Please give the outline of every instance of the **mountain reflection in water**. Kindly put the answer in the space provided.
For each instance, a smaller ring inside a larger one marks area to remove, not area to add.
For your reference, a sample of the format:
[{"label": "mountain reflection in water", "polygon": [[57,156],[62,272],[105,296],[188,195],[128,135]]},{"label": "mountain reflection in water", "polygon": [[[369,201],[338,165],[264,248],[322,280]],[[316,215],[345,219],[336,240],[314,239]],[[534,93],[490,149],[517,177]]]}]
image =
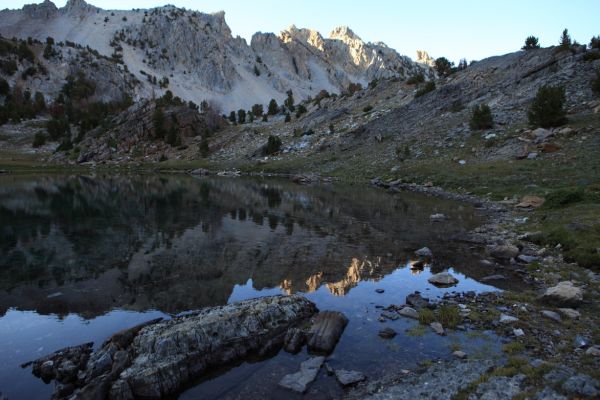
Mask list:
[{"label": "mountain reflection in water", "polygon": [[[391,196],[374,189],[335,184],[311,187],[298,186],[288,182],[256,179],[197,179],[185,176],[99,177],[76,176],[27,179],[3,176],[0,194],[0,315],[10,307],[47,313],[67,314],[73,312],[89,317],[100,315],[114,308],[137,310],[155,309],[171,313],[201,307],[226,303],[234,286],[252,279],[256,289],[279,287],[286,293],[311,292],[324,284],[333,295],[344,295],[361,280],[377,280],[404,263],[415,248],[425,245],[432,247],[436,256],[436,267],[452,266],[467,273],[473,262],[451,239],[472,226],[479,220],[468,206],[410,194]],[[449,215],[449,223],[429,223],[429,215],[439,212]]]}]

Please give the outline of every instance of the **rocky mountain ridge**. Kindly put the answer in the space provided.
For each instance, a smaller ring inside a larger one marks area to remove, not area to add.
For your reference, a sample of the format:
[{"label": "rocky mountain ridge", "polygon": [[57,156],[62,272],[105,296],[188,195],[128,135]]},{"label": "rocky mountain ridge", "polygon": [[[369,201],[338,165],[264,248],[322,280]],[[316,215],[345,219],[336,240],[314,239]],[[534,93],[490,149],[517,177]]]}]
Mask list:
[{"label": "rocky mountain ridge", "polygon": [[32,38],[44,41],[50,36],[57,42],[72,42],[89,47],[125,66],[142,84],[130,94],[135,98],[147,98],[164,93],[168,89],[181,98],[199,103],[204,100],[212,101],[226,111],[247,107],[255,103],[266,104],[272,97],[281,102],[291,89],[297,99],[313,96],[322,90],[339,94],[351,83],[359,83],[364,86],[374,79],[394,77],[404,79],[419,73],[434,78],[434,73],[429,65],[416,63],[382,43],[366,43],[347,27],[335,28],[328,39],[316,31],[292,26],[278,35],[260,32],[254,35],[249,46],[243,38],[233,36],[225,20],[224,12],[209,14],[168,6],[145,10],[104,10],[93,6],[82,0],[69,0],[64,7],[58,8],[49,0],[42,3],[26,5],[20,10],[0,10],[0,34],[5,37]]}]

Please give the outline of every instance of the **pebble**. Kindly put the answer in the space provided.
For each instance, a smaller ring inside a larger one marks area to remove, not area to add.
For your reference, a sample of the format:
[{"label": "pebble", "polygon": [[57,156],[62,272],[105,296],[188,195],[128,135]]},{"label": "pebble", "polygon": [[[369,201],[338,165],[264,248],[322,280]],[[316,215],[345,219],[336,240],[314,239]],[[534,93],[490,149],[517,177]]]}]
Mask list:
[{"label": "pebble", "polygon": [[385,290],[380,288],[379,288],[375,290],[375,292],[380,294],[385,292]]},{"label": "pebble", "polygon": [[501,323],[510,323],[514,322],[519,321],[519,319],[515,317],[504,314],[501,314],[499,321]]},{"label": "pebble", "polygon": [[458,350],[459,351],[455,351],[451,354],[457,358],[461,359],[465,359],[467,358],[467,354],[465,352]]},{"label": "pebble", "polygon": [[541,313],[544,316],[557,322],[561,322],[562,319],[561,318],[559,314],[553,311],[547,310],[542,310]]},{"label": "pebble", "polygon": [[525,333],[522,329],[518,328],[519,329],[513,329],[513,332],[514,336],[519,337],[524,336],[525,334]]}]

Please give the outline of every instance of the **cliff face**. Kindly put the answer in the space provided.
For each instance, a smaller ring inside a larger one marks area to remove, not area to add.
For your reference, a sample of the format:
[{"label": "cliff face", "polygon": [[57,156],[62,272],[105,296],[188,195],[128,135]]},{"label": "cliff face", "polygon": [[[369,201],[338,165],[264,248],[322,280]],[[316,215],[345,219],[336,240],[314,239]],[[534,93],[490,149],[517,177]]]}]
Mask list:
[{"label": "cliff face", "polygon": [[168,89],[181,98],[199,103],[203,100],[211,100],[221,105],[225,112],[259,103],[265,104],[272,98],[281,101],[290,88],[298,100],[324,90],[341,93],[350,83],[360,83],[364,86],[373,79],[388,77],[405,78],[421,71],[429,75],[434,74],[429,66],[416,63],[381,43],[365,43],[347,27],[336,28],[327,39],[314,30],[291,27],[277,35],[270,33],[256,33],[249,46],[243,38],[233,37],[223,12],[208,14],[167,6],[146,10],[103,10],[88,4],[83,0],[69,0],[64,7],[58,8],[49,0],[42,3],[29,5],[20,10],[0,10],[0,34],[5,37],[34,38],[44,41],[49,35],[57,42],[68,41],[88,46],[106,56],[116,56],[143,84],[131,95],[148,98],[154,94],[159,95]]}]

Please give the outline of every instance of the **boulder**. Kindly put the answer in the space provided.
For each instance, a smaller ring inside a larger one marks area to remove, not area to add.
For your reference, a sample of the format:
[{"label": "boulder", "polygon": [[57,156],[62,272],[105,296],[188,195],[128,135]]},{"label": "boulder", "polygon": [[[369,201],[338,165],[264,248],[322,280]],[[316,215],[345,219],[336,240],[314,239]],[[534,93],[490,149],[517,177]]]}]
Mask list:
[{"label": "boulder", "polygon": [[583,290],[575,285],[570,281],[561,281],[556,286],[548,288],[539,298],[544,303],[561,307],[576,307],[582,303],[583,299]]},{"label": "boulder", "polygon": [[417,310],[429,306],[429,299],[427,298],[422,297],[420,293],[418,291],[413,293],[406,296],[405,302]]},{"label": "boulder", "polygon": [[415,251],[415,255],[426,258],[432,258],[433,256],[433,254],[431,250],[427,247],[424,247],[420,249]]},{"label": "boulder", "polygon": [[457,279],[447,271],[445,271],[440,273],[433,275],[428,278],[428,282],[437,286],[450,286],[454,285],[458,283],[458,279]]},{"label": "boulder", "polygon": [[301,363],[300,367],[300,371],[290,374],[284,376],[279,383],[279,386],[286,388],[299,393],[304,393],[306,390],[309,384],[315,380],[318,373],[325,360],[324,356],[320,356],[316,357],[313,357]]},{"label": "boulder", "polygon": [[[33,362],[33,374],[39,374],[37,366],[53,360],[53,376],[57,381],[53,400],[66,399],[109,398],[117,400],[134,398],[159,399],[174,395],[188,383],[212,368],[238,361],[251,354],[260,354],[262,349],[267,347],[272,350],[282,347],[287,330],[304,323],[317,312],[316,306],[303,296],[294,295],[265,297],[217,307],[210,307],[165,321],[155,320],[115,334],[91,355],[92,343],[65,349]],[[80,371],[73,377],[73,368],[75,364]]]},{"label": "boulder", "polygon": [[341,384],[345,386],[354,384],[362,381],[366,379],[365,375],[358,371],[347,370],[341,369],[336,369],[334,373],[337,379]]},{"label": "boulder", "polygon": [[349,320],[342,313],[335,311],[325,311],[319,313],[314,319],[308,334],[308,348],[310,351],[328,354],[332,352],[343,332]]},{"label": "boulder", "polygon": [[458,350],[452,353],[454,357],[461,359],[465,359],[467,358],[467,354],[465,352]]}]

